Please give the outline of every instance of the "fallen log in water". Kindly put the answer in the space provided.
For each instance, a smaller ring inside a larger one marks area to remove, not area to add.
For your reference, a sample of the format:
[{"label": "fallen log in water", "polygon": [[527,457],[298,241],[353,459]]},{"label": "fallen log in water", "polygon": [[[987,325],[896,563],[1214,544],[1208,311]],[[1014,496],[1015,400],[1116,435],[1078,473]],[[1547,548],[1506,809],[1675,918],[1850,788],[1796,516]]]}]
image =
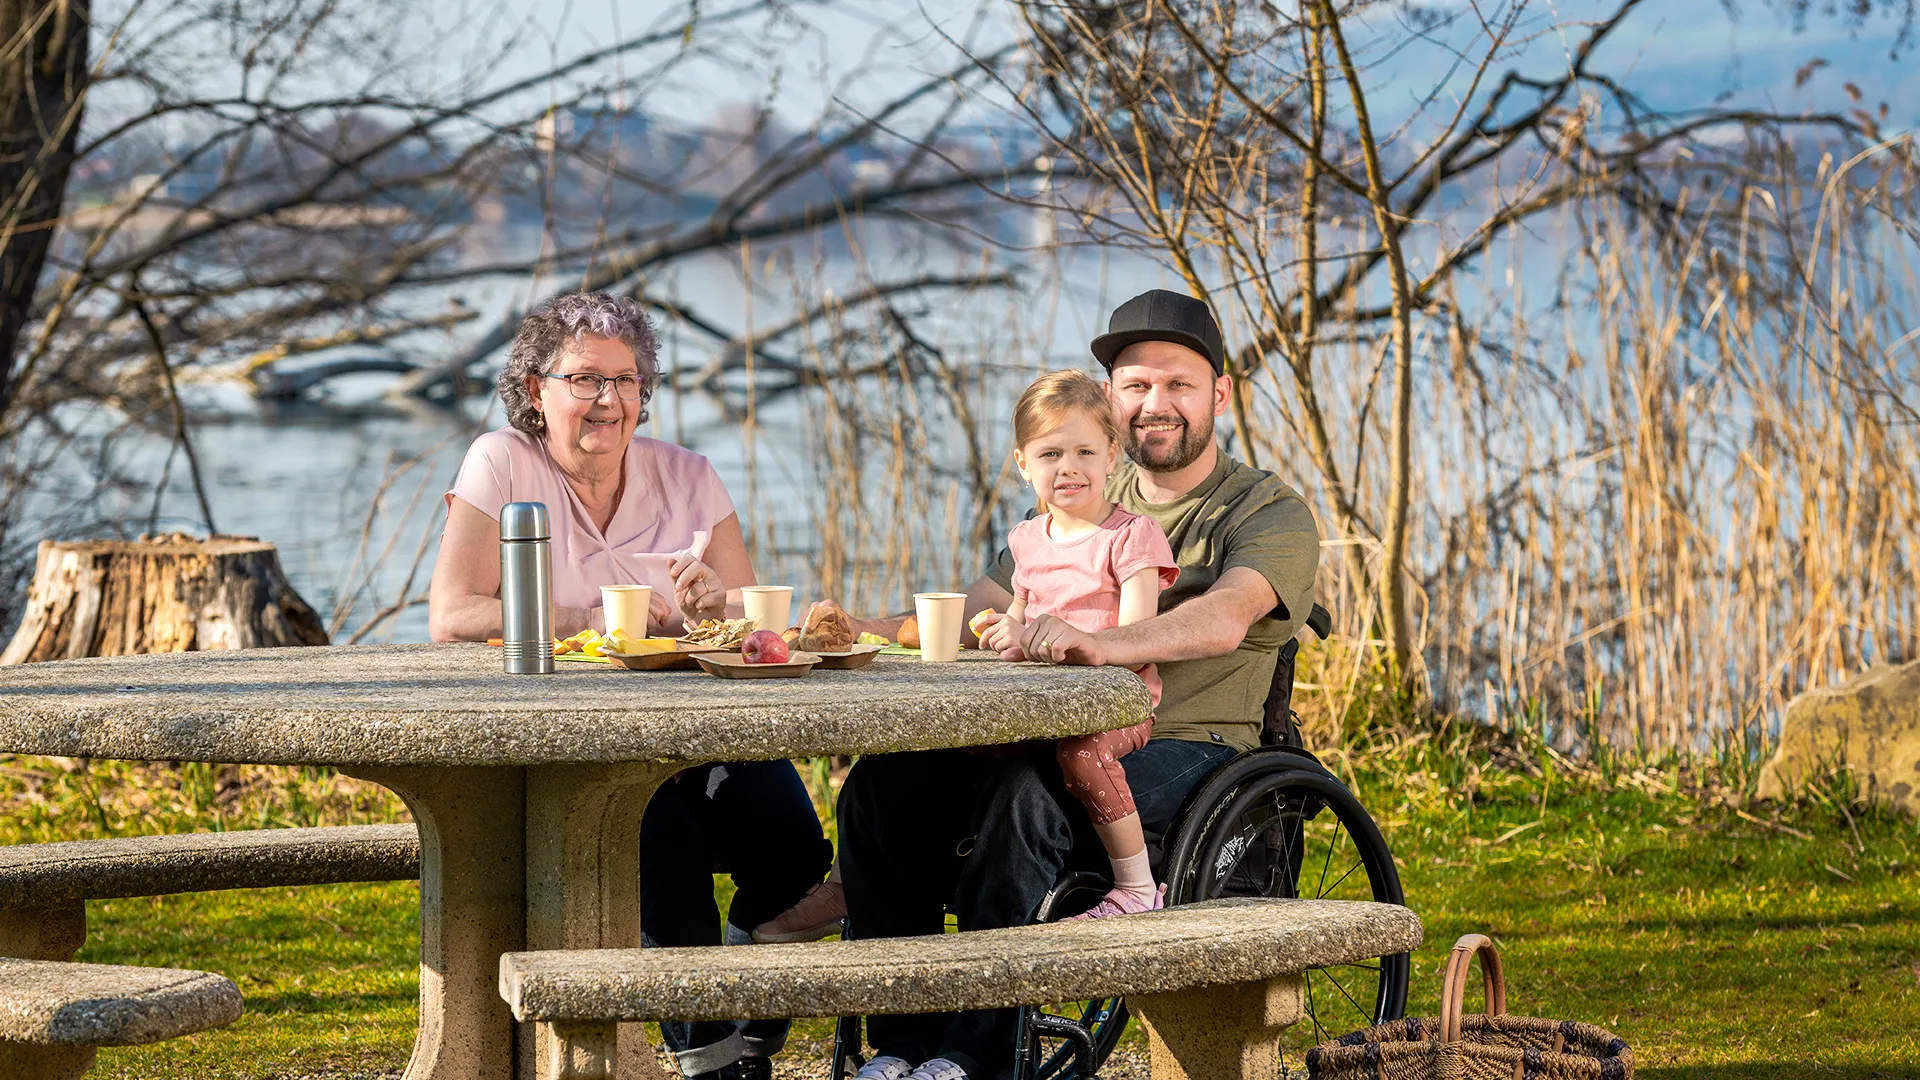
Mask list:
[{"label": "fallen log in water", "polygon": [[322,619],[297,593],[280,568],[274,546],[250,537],[216,536],[207,539],[173,534],[130,541],[43,541],[21,624],[0,659],[1,665],[90,656],[328,644]]}]

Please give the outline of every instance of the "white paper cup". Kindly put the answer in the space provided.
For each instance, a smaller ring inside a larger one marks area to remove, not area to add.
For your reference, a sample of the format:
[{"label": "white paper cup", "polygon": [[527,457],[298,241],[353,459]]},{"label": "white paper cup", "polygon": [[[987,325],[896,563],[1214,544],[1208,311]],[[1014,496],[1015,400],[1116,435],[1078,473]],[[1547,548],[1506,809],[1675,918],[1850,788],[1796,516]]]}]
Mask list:
[{"label": "white paper cup", "polygon": [[791,603],[793,588],[789,586],[753,585],[740,588],[745,617],[758,619],[758,629],[780,632],[790,626]]},{"label": "white paper cup", "polygon": [[957,660],[964,615],[966,593],[915,593],[914,599],[921,640],[921,658],[923,662],[943,662]]},{"label": "white paper cup", "polygon": [[620,629],[630,637],[641,638],[648,636],[650,604],[653,587],[644,585],[608,585],[601,587],[606,631]]}]

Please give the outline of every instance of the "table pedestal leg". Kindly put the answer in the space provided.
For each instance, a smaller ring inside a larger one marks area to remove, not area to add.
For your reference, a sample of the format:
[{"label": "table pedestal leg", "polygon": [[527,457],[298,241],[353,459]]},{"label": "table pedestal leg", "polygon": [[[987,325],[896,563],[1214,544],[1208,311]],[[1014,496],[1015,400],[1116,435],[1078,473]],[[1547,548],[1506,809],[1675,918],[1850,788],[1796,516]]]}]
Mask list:
[{"label": "table pedestal leg", "polygon": [[511,1080],[514,1076],[514,1022],[497,988],[500,954],[526,947],[526,824],[527,770],[516,767],[359,767],[342,771],[392,790],[406,802],[418,826],[421,851],[421,958],[419,1031],[404,1080]]},{"label": "table pedestal leg", "polygon": [[0,956],[34,960],[70,962],[84,943],[86,932],[85,901],[67,901],[41,907],[0,908]]},{"label": "table pedestal leg", "polygon": [[[640,824],[646,805],[657,787],[685,765],[681,763],[637,762],[612,764],[532,766],[527,770],[526,869],[528,949],[638,948],[640,944],[639,897]],[[639,1023],[618,1025],[618,1076],[665,1080]],[[547,1025],[523,1025],[519,1039],[521,1075],[552,1080],[558,1067]]]},{"label": "table pedestal leg", "polygon": [[1263,982],[1204,987],[1162,994],[1128,996],[1127,1003],[1142,1019],[1148,1032],[1151,1080],[1275,1080],[1279,1075],[1278,1040],[1282,1031],[1301,1019],[1304,981],[1298,974]]}]

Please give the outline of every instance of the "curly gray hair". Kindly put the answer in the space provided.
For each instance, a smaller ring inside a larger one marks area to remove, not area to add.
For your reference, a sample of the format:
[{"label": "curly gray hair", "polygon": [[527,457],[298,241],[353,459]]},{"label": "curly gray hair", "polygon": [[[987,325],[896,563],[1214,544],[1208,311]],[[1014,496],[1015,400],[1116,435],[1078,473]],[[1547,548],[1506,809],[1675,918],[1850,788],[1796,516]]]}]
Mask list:
[{"label": "curly gray hair", "polygon": [[506,408],[507,419],[514,428],[540,439],[546,435],[546,423],[527,389],[527,377],[547,374],[565,347],[583,335],[592,334],[619,341],[631,349],[642,384],[640,424],[650,419],[647,407],[657,381],[658,339],[651,321],[632,299],[601,292],[585,292],[557,296],[539,305],[525,316],[510,346],[505,364],[496,380],[496,388]]}]

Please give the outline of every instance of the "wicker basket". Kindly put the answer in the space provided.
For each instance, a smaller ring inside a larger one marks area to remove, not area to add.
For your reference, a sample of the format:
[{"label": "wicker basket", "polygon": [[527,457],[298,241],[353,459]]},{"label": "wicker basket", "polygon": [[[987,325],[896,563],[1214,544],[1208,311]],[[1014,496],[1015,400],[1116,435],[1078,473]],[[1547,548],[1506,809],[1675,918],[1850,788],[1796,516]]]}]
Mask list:
[{"label": "wicker basket", "polygon": [[[1606,1030],[1582,1023],[1506,1015],[1505,981],[1498,953],[1490,938],[1472,933],[1459,939],[1448,957],[1439,1018],[1410,1018],[1352,1033],[1309,1050],[1305,1061],[1312,1080],[1632,1080],[1634,1060],[1626,1043]],[[1480,958],[1489,1011],[1484,1015],[1461,1015],[1469,970],[1476,953]]]}]

